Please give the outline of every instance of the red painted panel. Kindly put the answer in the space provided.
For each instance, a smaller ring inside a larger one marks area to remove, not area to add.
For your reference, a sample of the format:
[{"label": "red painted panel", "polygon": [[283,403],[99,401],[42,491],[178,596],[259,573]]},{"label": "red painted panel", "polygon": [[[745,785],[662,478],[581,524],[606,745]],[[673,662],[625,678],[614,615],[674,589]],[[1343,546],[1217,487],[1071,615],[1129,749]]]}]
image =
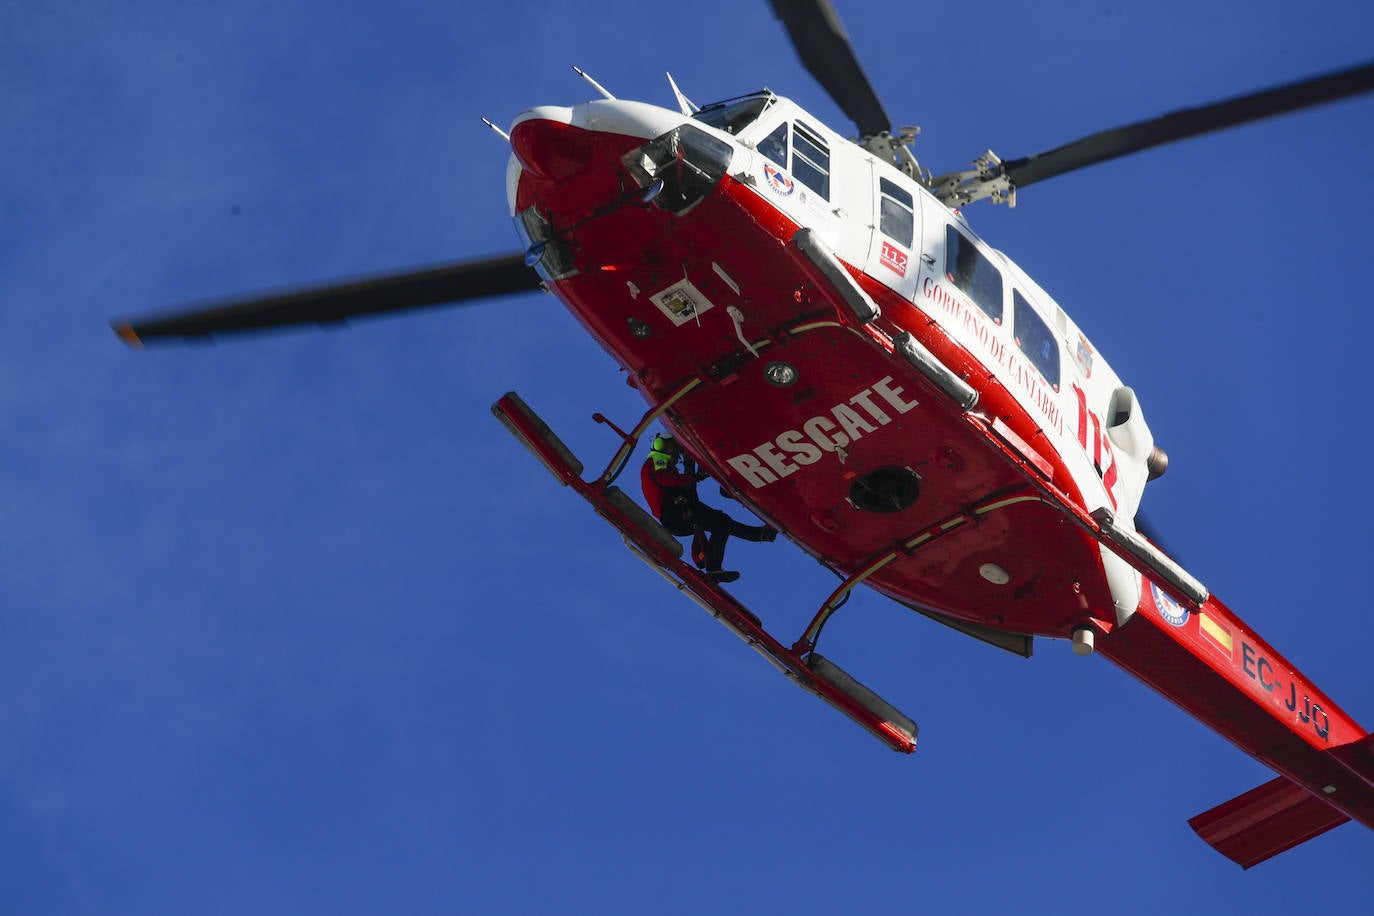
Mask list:
[{"label": "red painted panel", "polygon": [[[1183,626],[1174,626],[1153,609],[1141,609],[1124,625],[1098,640],[1098,651],[1253,756],[1314,794],[1321,794],[1329,805],[1370,827],[1374,827],[1374,784],[1361,777],[1347,761],[1352,752],[1339,745],[1365,746],[1364,730],[1322,694],[1312,691],[1329,719],[1328,742],[1315,732],[1312,722],[1294,718],[1283,702],[1277,706],[1258,697],[1269,693],[1258,685],[1258,661],[1236,668],[1208,647],[1185,635],[1199,626],[1192,618]],[[1252,641],[1257,652],[1272,653],[1270,647],[1242,628],[1238,620],[1227,612],[1237,640]],[[1266,655],[1275,671],[1288,664],[1276,653]],[[1204,605],[1204,612],[1220,614],[1223,607],[1213,598]]]},{"label": "red painted panel", "polygon": [[[952,514],[995,493],[1024,491],[1026,480],[991,440],[993,424],[1036,456],[1044,474],[1076,497],[1071,480],[1044,433],[1010,392],[982,378],[981,425],[974,423],[892,349],[890,335],[911,332],[948,365],[976,381],[985,375],[976,361],[919,311],[886,288],[852,271],[885,311],[876,328],[860,328],[832,290],[806,272],[786,243],[797,227],[757,194],[727,178],[723,186],[681,219],[651,207],[628,206],[600,216],[569,233],[579,273],[557,284],[557,291],[583,324],[632,375],[632,382],[651,403],[658,403],[695,377],[704,382],[663,418],[702,463],[755,510],[813,554],[840,570],[851,571]],[[1034,502],[991,517],[882,568],[869,583],[895,597],[978,623],[1025,632],[1065,636],[1092,613],[1106,614],[1111,606],[1096,545],[1075,526],[1060,524],[1054,508]],[[855,481],[881,467],[908,468],[921,477],[920,499],[909,509],[889,515],[855,509],[847,500]],[[572,196],[571,189],[543,187],[541,203],[557,226],[576,222],[600,204]],[[661,294],[678,289],[696,304],[691,320],[677,323],[661,304]],[[797,368],[800,381],[784,389],[767,382],[762,367],[780,358]],[[1011,582],[995,586],[979,573],[990,562],[1011,571]]]}]

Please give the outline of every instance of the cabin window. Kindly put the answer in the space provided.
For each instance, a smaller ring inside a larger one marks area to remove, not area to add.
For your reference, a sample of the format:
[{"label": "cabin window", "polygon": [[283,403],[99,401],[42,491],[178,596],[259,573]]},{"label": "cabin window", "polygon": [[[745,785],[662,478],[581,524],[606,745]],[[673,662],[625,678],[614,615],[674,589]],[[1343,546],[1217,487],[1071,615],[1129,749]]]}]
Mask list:
[{"label": "cabin window", "polygon": [[694,114],[693,118],[732,135],[737,134],[758,119],[758,118],[774,99],[771,95],[748,97],[709,105]]},{"label": "cabin window", "polygon": [[1015,343],[1045,379],[1058,391],[1060,380],[1060,349],[1058,340],[1049,328],[1018,290],[1013,289],[1013,323]]},{"label": "cabin window", "polygon": [[829,165],[830,161],[827,143],[817,134],[799,122],[794,125],[793,134],[793,160],[791,168],[792,174],[805,185],[823,198],[828,199],[829,185]]},{"label": "cabin window", "polygon": [[998,324],[1002,323],[1003,307],[1002,277],[999,270],[979,252],[973,242],[952,226],[947,226],[946,247],[946,278],[968,296],[972,301]]},{"label": "cabin window", "polygon": [[785,169],[787,168],[788,156],[788,123],[784,122],[757,144],[757,151],[762,155]]},{"label": "cabin window", "polygon": [[880,178],[880,228],[883,233],[906,248],[911,249],[914,233],[914,205],[912,195],[887,178]]}]

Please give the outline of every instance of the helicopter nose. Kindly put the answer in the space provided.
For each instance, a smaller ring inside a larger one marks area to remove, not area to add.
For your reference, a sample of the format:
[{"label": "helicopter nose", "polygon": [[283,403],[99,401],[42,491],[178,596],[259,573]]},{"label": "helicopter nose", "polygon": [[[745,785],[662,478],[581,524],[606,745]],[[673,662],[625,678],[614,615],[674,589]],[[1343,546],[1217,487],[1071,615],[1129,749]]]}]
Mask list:
[{"label": "helicopter nose", "polygon": [[515,155],[524,169],[544,179],[563,181],[586,168],[590,160],[586,131],[572,125],[573,110],[567,107],[553,106],[541,106],[524,111],[516,120],[510,131],[510,142]]},{"label": "helicopter nose", "polygon": [[595,100],[574,107],[542,106],[529,109],[517,116],[509,132],[514,153],[523,168],[544,179],[561,182],[607,160],[614,161],[631,148],[677,127],[687,119],[681,113],[642,103],[619,100]]}]

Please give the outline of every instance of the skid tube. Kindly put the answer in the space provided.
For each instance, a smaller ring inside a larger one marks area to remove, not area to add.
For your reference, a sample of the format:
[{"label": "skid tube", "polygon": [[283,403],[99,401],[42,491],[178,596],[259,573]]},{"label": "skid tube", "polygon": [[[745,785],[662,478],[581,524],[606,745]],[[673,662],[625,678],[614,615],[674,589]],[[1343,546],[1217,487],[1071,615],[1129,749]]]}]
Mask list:
[{"label": "skid tube", "polygon": [[590,482],[582,478],[583,465],[540,417],[513,392],[506,393],[492,407],[493,414],[561,483],[574,489],[607,521],[619,531],[626,545],[638,557],[767,660],[796,685],[822,699],[895,751],[910,753],[916,749],[917,725],[834,664],[813,652],[798,655],[764,630],[758,617],[704,573],[683,561],[683,545],[619,488],[608,482],[626,461],[636,439],[667,405],[651,410],[622,447],[605,474]]}]

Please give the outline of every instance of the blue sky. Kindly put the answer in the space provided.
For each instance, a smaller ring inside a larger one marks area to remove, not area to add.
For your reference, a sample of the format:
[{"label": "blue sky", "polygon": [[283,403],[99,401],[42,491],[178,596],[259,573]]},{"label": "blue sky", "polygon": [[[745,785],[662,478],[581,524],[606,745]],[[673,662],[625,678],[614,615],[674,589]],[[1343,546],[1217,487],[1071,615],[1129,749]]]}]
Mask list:
[{"label": "blue sky", "polygon": [[[20,913],[769,912],[800,902],[820,912],[1350,912],[1374,890],[1374,834],[1347,826],[1246,873],[1205,847],[1185,819],[1269,778],[1265,769],[1111,666],[1048,641],[1026,662],[947,632],[872,595],[857,596],[828,627],[826,652],[922,725],[917,754],[897,756],[781,677],[628,554],[615,535],[514,443],[487,412],[501,392],[517,388],[588,463],[599,467],[615,444],[590,413],[631,421],[642,408],[608,359],[547,296],[199,348],[127,352],[108,331],[107,319],[212,297],[515,250],[502,187],[507,149],[479,120],[590,97],[576,64],[619,95],[671,105],[664,69],[698,102],[769,86],[838,126],[843,119],[803,72],[765,4],[508,4],[473,16],[461,3],[226,0],[217,4],[0,3],[0,530],[0,848],[7,908]],[[1366,408],[1374,105],[1368,98],[1141,155],[1027,189],[1015,210],[971,207],[972,224],[1054,294],[1136,392],[1173,465],[1144,503],[1172,550],[1240,615],[1367,727],[1373,721]],[[895,119],[924,127],[916,154],[938,173],[991,148],[1008,157],[1044,150],[1095,130],[1358,62],[1369,56],[1374,10],[1368,3],[1202,3],[1010,5],[926,3],[901,16],[876,3],[839,5],[866,68]],[[786,642],[802,630],[834,582],[793,546],[732,544],[741,595]]]}]

